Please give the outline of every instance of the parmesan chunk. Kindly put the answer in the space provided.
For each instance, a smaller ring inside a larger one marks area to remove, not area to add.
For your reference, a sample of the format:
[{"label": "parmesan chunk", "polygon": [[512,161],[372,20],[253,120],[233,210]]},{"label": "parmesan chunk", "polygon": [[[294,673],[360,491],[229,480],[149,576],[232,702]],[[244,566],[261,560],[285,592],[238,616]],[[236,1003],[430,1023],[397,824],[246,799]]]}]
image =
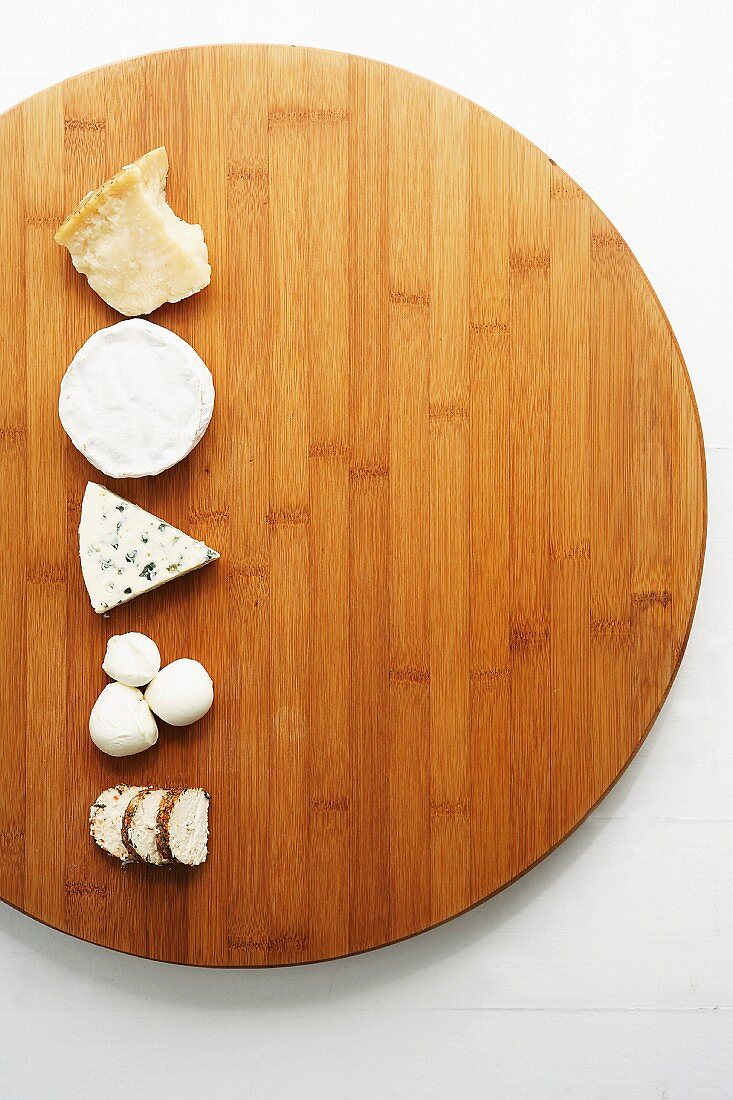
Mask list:
[{"label": "parmesan chunk", "polygon": [[108,305],[130,318],[148,314],[166,302],[176,302],[201,290],[210,282],[211,271],[203,231],[199,225],[186,223],[176,216],[166,201],[165,192],[169,159],[163,146],[146,154],[132,164],[126,166],[97,190],[89,193],[63,223],[55,235],[55,241],[69,250],[75,268],[87,277],[89,284]]}]

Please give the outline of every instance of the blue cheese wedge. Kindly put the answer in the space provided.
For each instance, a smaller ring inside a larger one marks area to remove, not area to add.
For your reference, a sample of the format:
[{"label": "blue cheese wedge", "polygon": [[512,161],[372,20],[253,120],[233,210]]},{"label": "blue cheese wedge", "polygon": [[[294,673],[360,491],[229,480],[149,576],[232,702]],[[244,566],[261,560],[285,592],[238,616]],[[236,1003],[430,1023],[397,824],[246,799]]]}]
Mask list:
[{"label": "blue cheese wedge", "polygon": [[80,557],[83,576],[95,612],[102,614],[168,582],[202,567],[219,558],[217,552],[154,515],[111,492],[102,486],[89,482],[83,499],[79,532]]}]

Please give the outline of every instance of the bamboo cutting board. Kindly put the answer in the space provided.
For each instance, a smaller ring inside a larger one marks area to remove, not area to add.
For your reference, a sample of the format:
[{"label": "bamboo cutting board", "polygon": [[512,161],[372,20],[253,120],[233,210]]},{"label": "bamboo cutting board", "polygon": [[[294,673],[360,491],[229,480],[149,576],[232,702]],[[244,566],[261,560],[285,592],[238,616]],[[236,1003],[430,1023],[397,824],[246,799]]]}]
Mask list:
[{"label": "bamboo cutting board", "polygon": [[[698,591],[705,536],[705,473],[700,424],[682,356],[657,299],[622,238],[582,190],[549,158],[501,121],[459,96],[407,73],[354,57],[304,49],[227,46],[158,54],[99,70],[40,93],[0,119],[0,234],[7,261],[0,291],[2,342],[0,431],[2,544],[0,786],[0,897],[42,921],[90,941],[156,959],[221,966],[287,964],[361,951],[423,930],[490,896],[541,858],[576,826],[625,768],[656,716],[683,654]],[[218,396],[211,429],[189,459],[158,478],[105,484],[220,550],[222,561],[114,612],[107,621],[91,611],[78,564],[76,528],[86,480],[104,480],[70,444],[56,417],[59,382],[76,349],[96,330],[120,319],[95,295],[51,237],[82,194],[159,143],[170,155],[169,197],[175,212],[204,226],[214,273],[209,289],[152,317],[190,341],[213,370]],[[106,680],[100,667],[109,635],[139,629],[157,639],[165,662],[186,655],[203,661],[216,683],[214,710],[188,731],[162,728],[157,748],[119,761],[97,752],[86,731],[90,708]],[[198,870],[123,869],[89,841],[87,812],[98,791],[117,782],[205,786],[212,795],[210,860]]]}]

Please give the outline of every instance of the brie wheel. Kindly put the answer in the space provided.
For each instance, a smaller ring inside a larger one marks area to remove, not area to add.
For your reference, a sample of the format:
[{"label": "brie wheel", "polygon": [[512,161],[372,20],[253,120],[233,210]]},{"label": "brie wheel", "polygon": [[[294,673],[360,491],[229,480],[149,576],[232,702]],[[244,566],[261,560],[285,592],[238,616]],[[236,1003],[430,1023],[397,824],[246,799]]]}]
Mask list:
[{"label": "brie wheel", "polygon": [[215,395],[212,374],[193,348],[175,333],[142,319],[124,321],[94,333],[77,353],[62,379],[59,401],[59,419],[75,446],[94,467],[113,478],[134,478],[156,475],[178,463],[194,449],[207,429],[212,416]]},{"label": "brie wheel", "polygon": [[210,282],[211,271],[206,244],[201,226],[184,222],[174,214],[166,200],[165,192],[169,159],[163,146],[146,154],[132,164],[126,166],[98,189],[89,193],[63,223],[55,235],[55,241],[69,250],[75,268],[87,277],[89,284],[109,306],[131,317],[148,314],[166,302],[176,302],[201,290]]}]

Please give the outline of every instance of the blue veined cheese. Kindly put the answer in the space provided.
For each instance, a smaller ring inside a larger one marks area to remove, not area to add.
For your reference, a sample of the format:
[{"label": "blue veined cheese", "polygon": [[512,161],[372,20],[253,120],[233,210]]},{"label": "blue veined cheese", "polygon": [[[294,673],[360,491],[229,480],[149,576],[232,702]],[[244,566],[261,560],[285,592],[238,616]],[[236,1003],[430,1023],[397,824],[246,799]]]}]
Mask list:
[{"label": "blue veined cheese", "polygon": [[102,486],[89,482],[83,499],[79,532],[80,557],[83,576],[94,611],[103,613],[183,575],[198,569],[219,557],[217,552],[154,515],[111,492]]}]

